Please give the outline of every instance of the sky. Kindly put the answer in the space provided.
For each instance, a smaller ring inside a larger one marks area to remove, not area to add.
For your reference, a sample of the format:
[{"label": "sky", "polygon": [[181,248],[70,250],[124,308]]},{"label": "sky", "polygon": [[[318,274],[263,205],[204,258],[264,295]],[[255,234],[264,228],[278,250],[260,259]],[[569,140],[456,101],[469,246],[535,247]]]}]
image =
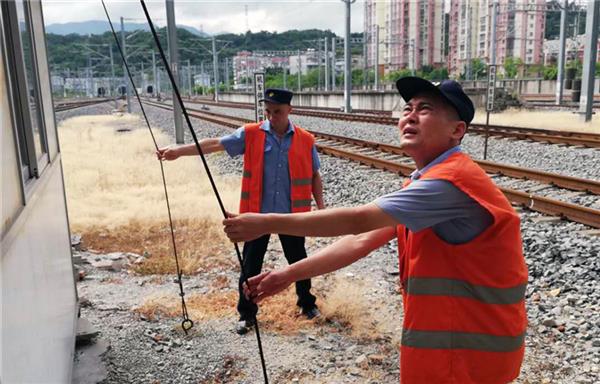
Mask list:
[{"label": "sky", "polygon": [[[339,35],[343,35],[345,30],[345,3],[341,0],[304,0],[288,1],[284,0],[242,1],[174,0],[176,23],[194,27],[209,34],[228,32],[239,34],[249,30],[256,32],[263,30],[281,32],[294,29],[328,29]],[[100,0],[74,0],[70,1],[58,0],[43,0],[45,25],[81,21],[106,19]],[[143,11],[139,1],[129,0],[112,1],[105,0],[111,19],[116,21],[121,16],[132,19],[132,22],[145,22]],[[161,26],[166,25],[165,0],[147,0],[146,4],[154,23]],[[357,0],[351,7],[351,32],[362,32],[363,28],[364,0]]]}]

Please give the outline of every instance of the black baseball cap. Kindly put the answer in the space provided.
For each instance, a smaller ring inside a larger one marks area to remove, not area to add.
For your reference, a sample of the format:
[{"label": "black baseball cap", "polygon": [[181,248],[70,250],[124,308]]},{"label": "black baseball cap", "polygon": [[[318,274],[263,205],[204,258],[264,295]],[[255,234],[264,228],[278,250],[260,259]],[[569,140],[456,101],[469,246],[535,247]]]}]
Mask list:
[{"label": "black baseball cap", "polygon": [[474,106],[470,98],[464,92],[460,84],[453,80],[444,80],[438,83],[434,83],[422,78],[409,76],[401,78],[396,81],[396,86],[402,98],[407,102],[418,94],[427,91],[432,91],[443,97],[450,105],[454,107],[458,114],[460,119],[468,125],[473,119],[475,112]]},{"label": "black baseball cap", "polygon": [[265,98],[258,100],[268,102],[279,104],[287,104],[289,105],[293,96],[293,92],[283,89],[270,88],[265,90]]}]

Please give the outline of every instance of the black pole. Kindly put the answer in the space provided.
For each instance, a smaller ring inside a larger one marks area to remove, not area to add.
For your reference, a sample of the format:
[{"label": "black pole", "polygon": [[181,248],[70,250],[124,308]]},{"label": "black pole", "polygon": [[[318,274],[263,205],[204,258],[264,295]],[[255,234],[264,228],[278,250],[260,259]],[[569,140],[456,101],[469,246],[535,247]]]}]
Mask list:
[{"label": "black pole", "polygon": [[484,148],[484,154],[483,159],[486,160],[487,158],[488,139],[489,135],[489,120],[490,112],[488,109],[486,119],[485,133]]},{"label": "black pole", "polygon": [[[213,190],[224,217],[227,218],[227,214],[206,160],[192,125],[188,114],[175,81],[169,65],[148,11],[144,0],[140,0],[143,9],[148,23],[160,54],[173,87],[173,90],[181,107],[183,113],[190,132],[198,152],[201,158]],[[254,315],[254,326],[258,345],[265,384],[268,384],[268,378],[264,356],[263,352],[258,322]],[[247,285],[247,275],[244,271],[243,266],[243,262],[239,248],[237,243],[234,243],[236,253],[244,281]]]}]

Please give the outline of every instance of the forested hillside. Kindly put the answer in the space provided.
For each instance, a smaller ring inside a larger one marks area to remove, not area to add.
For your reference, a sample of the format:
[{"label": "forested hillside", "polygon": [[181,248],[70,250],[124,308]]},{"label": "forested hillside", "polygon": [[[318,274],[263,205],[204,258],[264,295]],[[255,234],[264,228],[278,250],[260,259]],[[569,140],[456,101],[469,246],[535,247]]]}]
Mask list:
[{"label": "forested hillside", "polygon": [[[110,46],[112,46],[114,63],[120,64],[120,59],[113,36],[109,31],[99,35],[85,35],[71,34],[67,35],[47,34],[50,67],[55,71],[62,71],[67,70],[76,71],[92,65],[95,74],[110,74]],[[219,59],[230,58],[240,51],[247,50],[251,51],[260,50],[291,50],[317,48],[317,39],[328,38],[330,43],[331,37],[335,36],[333,32],[313,29],[304,31],[293,30],[280,33],[263,31],[254,33],[250,32],[243,34],[224,34],[217,36],[217,50],[222,50],[219,54]],[[191,65],[200,65],[202,61],[207,65],[212,65],[211,40],[197,36],[184,29],[177,29],[180,63],[186,63],[188,59]],[[138,30],[133,32],[126,32],[126,46],[128,63],[138,66],[152,66],[152,51],[157,52],[151,33],[147,31]],[[163,48],[167,51],[166,27],[158,30]],[[352,48],[355,54],[362,54],[362,45],[357,45]],[[115,66],[115,72],[118,76],[121,72],[121,66]],[[352,37],[362,37],[361,33],[352,35]],[[342,51],[341,44],[338,48],[339,55]]]}]

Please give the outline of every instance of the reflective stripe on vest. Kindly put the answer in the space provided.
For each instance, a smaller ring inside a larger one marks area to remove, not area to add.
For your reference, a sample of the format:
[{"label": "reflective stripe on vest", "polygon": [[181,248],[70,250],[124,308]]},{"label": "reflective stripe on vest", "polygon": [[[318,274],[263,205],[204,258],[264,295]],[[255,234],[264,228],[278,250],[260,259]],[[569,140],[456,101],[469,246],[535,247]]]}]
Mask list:
[{"label": "reflective stripe on vest", "polygon": [[292,185],[295,186],[301,186],[312,185],[312,179],[310,178],[305,178],[303,179],[293,179],[292,181]]},{"label": "reflective stripe on vest", "polygon": [[520,349],[524,342],[525,333],[517,336],[499,336],[477,333],[434,331],[422,331],[403,329],[402,338],[402,345],[408,347],[434,349],[467,349],[492,352],[510,352]]},{"label": "reflective stripe on vest", "polygon": [[[301,212],[310,211],[312,196],[312,179],[313,175],[312,164],[312,150],[314,143],[313,135],[294,125],[294,132],[288,154],[288,162],[290,178],[290,200],[292,212]],[[242,181],[242,187],[240,203],[240,213],[249,212],[260,212],[262,195],[262,183],[264,160],[264,143],[266,139],[266,134],[260,127],[260,123],[245,125],[245,141],[244,166]]]},{"label": "reflective stripe on vest", "polygon": [[513,304],[518,303],[523,300],[525,296],[526,284],[523,284],[507,288],[498,288],[471,284],[463,280],[440,278],[423,278],[411,277],[405,282],[404,286],[407,294],[414,295],[433,295],[456,296],[468,298],[480,301],[487,304]]}]

